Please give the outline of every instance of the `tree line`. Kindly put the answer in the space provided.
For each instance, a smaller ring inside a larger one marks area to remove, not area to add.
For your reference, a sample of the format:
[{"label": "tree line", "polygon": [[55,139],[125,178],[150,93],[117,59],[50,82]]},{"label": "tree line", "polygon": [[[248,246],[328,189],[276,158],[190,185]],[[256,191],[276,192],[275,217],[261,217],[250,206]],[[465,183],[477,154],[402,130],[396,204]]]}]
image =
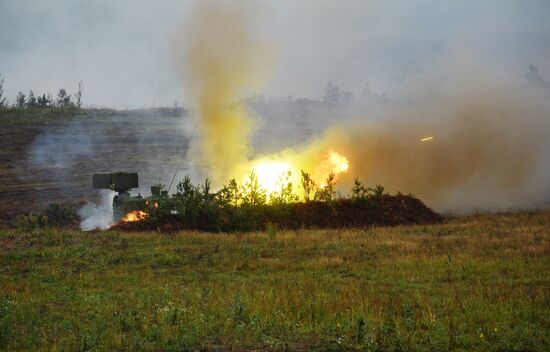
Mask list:
[{"label": "tree line", "polygon": [[60,89],[55,97],[50,94],[50,93],[36,94],[31,90],[26,94],[21,91],[20,90],[11,105],[4,93],[5,80],[1,74],[0,76],[0,108],[12,108],[16,109],[39,108],[49,108],[53,107],[66,108],[81,108],[82,104],[82,96],[84,88],[82,80],[78,84],[77,92],[72,95],[68,93],[66,89],[62,88]]}]

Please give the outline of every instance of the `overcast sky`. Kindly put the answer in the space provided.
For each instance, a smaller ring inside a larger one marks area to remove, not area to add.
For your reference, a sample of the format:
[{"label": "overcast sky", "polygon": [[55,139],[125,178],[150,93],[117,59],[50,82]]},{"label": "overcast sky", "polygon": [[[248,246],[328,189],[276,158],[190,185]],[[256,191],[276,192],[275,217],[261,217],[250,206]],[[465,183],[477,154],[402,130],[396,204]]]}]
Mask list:
[{"label": "overcast sky", "polygon": [[[476,1],[404,0],[400,1],[330,0],[271,0],[266,2],[265,29],[279,47],[272,80],[258,93],[268,95],[320,98],[325,83],[332,81],[349,90],[358,89],[366,83],[378,91],[395,90],[411,76],[435,70],[445,71],[441,64],[451,55],[466,53],[498,73],[522,76],[530,63],[536,65],[544,76],[550,79],[550,0],[494,0]],[[81,79],[85,85],[84,104],[124,108],[173,105],[175,99],[181,104],[187,100],[182,77],[178,72],[174,44],[183,21],[194,1],[94,0],[0,0],[0,73],[5,77],[5,92],[12,102],[18,90],[55,93],[61,87],[73,92]]]}]

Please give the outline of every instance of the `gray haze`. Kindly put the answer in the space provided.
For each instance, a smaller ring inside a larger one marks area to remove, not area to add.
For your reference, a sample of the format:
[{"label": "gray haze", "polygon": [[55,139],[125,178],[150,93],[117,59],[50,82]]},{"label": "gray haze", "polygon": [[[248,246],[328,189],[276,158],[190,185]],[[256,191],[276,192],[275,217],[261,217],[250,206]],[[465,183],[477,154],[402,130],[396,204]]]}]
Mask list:
[{"label": "gray haze", "polygon": [[[396,91],[412,77],[424,73],[445,76],[445,62],[450,55],[466,55],[490,68],[495,75],[522,76],[530,64],[536,65],[543,76],[550,77],[550,2],[546,0],[515,1],[503,0],[444,2],[436,0],[392,1],[270,0],[265,2],[269,13],[266,17],[265,29],[278,45],[273,78],[259,93],[267,96],[321,98],[325,83],[332,81],[351,91],[359,90],[366,84],[378,91]],[[28,0],[0,0],[0,72],[6,79],[5,92],[12,102],[18,90],[54,93],[61,86],[74,93],[79,80],[85,84],[84,102],[88,105],[116,107],[145,107],[186,103],[188,98],[178,72],[174,44],[183,37],[178,33],[193,1],[93,0]]]}]

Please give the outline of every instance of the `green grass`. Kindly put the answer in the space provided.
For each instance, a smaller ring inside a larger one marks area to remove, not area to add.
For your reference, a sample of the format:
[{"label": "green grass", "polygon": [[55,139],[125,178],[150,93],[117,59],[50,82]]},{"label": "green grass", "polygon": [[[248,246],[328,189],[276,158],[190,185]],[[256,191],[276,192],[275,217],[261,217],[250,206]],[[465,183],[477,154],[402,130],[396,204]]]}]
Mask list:
[{"label": "green grass", "polygon": [[89,114],[90,111],[83,109],[79,109],[75,107],[48,107],[46,108],[30,108],[26,109],[18,108],[0,108],[0,125],[5,124],[36,123],[40,124],[43,123],[70,121],[79,116]]},{"label": "green grass", "polygon": [[99,232],[93,233],[53,229],[27,233],[1,230],[0,238],[0,350],[148,350],[152,351],[207,350],[365,350],[445,351],[449,350],[540,351],[550,350],[550,212],[509,215],[488,215],[453,219],[439,225],[340,230],[306,230],[226,235],[184,232],[179,234]]},{"label": "green grass", "polygon": [[4,108],[0,108],[0,125],[41,124],[68,122],[77,119],[88,119],[103,120],[118,116],[127,116],[131,117],[140,116],[169,117],[185,116],[187,112],[183,109],[169,108],[155,108],[131,110],[117,110],[102,108],[79,108],[73,106],[69,107],[24,108],[16,108],[12,107]]}]

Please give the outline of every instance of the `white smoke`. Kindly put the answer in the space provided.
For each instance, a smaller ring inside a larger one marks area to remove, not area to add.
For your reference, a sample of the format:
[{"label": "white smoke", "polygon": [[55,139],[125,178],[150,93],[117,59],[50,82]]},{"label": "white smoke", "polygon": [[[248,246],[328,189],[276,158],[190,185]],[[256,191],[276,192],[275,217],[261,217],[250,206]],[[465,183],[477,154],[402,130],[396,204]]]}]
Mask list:
[{"label": "white smoke", "polygon": [[113,216],[112,201],[115,192],[108,190],[101,190],[101,200],[99,204],[95,203],[88,203],[81,208],[78,212],[81,219],[80,228],[84,231],[89,231],[98,229],[103,230],[107,229],[114,224]]}]

